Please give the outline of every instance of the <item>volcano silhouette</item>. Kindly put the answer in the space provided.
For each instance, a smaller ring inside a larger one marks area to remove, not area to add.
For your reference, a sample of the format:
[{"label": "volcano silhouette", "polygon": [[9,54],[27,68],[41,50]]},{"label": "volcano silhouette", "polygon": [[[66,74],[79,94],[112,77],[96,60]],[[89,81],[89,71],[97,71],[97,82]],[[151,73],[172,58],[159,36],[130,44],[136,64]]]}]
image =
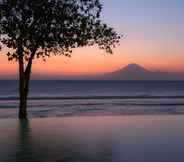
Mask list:
[{"label": "volcano silhouette", "polygon": [[184,75],[180,73],[172,73],[156,71],[156,72],[148,70],[145,68],[137,64],[133,63],[132,63],[116,71],[109,73],[106,74],[101,76],[101,79],[110,80],[184,80]]}]

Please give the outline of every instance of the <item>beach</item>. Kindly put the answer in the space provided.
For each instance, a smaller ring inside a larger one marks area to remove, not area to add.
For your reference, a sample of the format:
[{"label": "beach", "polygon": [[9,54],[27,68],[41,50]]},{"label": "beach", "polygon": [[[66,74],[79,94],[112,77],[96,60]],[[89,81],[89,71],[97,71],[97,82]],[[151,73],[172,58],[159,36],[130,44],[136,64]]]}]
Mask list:
[{"label": "beach", "polygon": [[72,117],[50,118],[36,118],[25,121],[21,121],[14,119],[0,119],[0,158],[2,162],[62,162],[131,162],[180,162],[184,161],[184,156],[183,152],[184,148],[184,131],[183,127],[184,123],[184,116],[155,115],[155,116],[148,115],[146,116],[108,116],[104,117],[100,116],[96,117]]}]

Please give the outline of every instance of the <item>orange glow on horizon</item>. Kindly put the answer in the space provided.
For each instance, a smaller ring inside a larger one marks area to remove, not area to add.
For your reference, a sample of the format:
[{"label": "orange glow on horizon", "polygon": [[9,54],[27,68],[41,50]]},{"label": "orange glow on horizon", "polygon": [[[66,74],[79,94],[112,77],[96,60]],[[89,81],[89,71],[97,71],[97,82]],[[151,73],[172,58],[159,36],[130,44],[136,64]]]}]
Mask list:
[{"label": "orange glow on horizon", "polygon": [[[46,62],[44,62],[40,59],[34,61],[33,68],[33,74],[42,74],[50,76],[75,75],[89,75],[105,73],[111,72],[119,69],[125,66],[130,63],[136,63],[150,70],[154,71],[158,70],[162,71],[179,72],[184,72],[184,68],[183,63],[184,57],[177,57],[171,52],[176,52],[178,51],[160,50],[148,45],[144,46],[144,42],[136,41],[123,40],[120,46],[115,49],[113,55],[107,54],[103,51],[98,49],[95,47],[87,47],[79,49],[75,49],[72,54],[72,58],[68,58],[64,56],[55,56],[48,58]],[[16,62],[8,62],[6,56],[0,55],[0,73],[2,76],[13,75],[17,74],[18,67]],[[167,55],[162,55],[161,52],[167,52]]]}]

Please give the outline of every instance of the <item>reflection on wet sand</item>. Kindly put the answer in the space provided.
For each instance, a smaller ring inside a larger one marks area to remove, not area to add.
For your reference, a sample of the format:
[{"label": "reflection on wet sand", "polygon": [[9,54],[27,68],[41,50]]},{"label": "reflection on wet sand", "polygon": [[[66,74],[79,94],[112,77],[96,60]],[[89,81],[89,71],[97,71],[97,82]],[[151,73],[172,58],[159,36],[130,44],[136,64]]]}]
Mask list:
[{"label": "reflection on wet sand", "polygon": [[31,130],[29,122],[29,120],[20,120],[18,121],[17,136],[17,142],[16,147],[17,147],[15,151],[14,159],[13,160],[17,162],[28,162],[37,161],[37,162],[41,161],[42,158],[40,154],[34,150],[32,140]]},{"label": "reflection on wet sand", "polygon": [[184,156],[182,152],[184,149],[184,130],[182,129],[184,124],[184,116],[125,116],[121,117],[89,117],[57,118],[35,119],[21,121],[11,120],[2,120],[0,123],[0,131],[2,132],[0,135],[0,158],[2,162],[123,162],[130,162],[135,161],[148,162],[163,162],[184,161]]}]

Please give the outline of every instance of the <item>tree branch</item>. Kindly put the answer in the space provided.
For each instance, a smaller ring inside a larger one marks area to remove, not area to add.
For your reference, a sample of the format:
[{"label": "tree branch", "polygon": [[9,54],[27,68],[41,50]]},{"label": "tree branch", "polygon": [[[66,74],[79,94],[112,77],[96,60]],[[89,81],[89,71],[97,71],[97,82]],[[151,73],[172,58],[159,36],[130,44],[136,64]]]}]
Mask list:
[{"label": "tree branch", "polygon": [[36,53],[37,49],[36,47],[34,50],[32,50],[30,58],[29,58],[27,66],[25,70],[25,75],[26,75],[30,72],[32,64],[32,61]]},{"label": "tree branch", "polygon": [[28,89],[29,85],[30,77],[32,65],[32,62],[36,53],[37,49],[38,48],[34,48],[31,53],[31,55],[28,62],[27,66],[24,73],[25,75],[25,87],[28,94]]}]

